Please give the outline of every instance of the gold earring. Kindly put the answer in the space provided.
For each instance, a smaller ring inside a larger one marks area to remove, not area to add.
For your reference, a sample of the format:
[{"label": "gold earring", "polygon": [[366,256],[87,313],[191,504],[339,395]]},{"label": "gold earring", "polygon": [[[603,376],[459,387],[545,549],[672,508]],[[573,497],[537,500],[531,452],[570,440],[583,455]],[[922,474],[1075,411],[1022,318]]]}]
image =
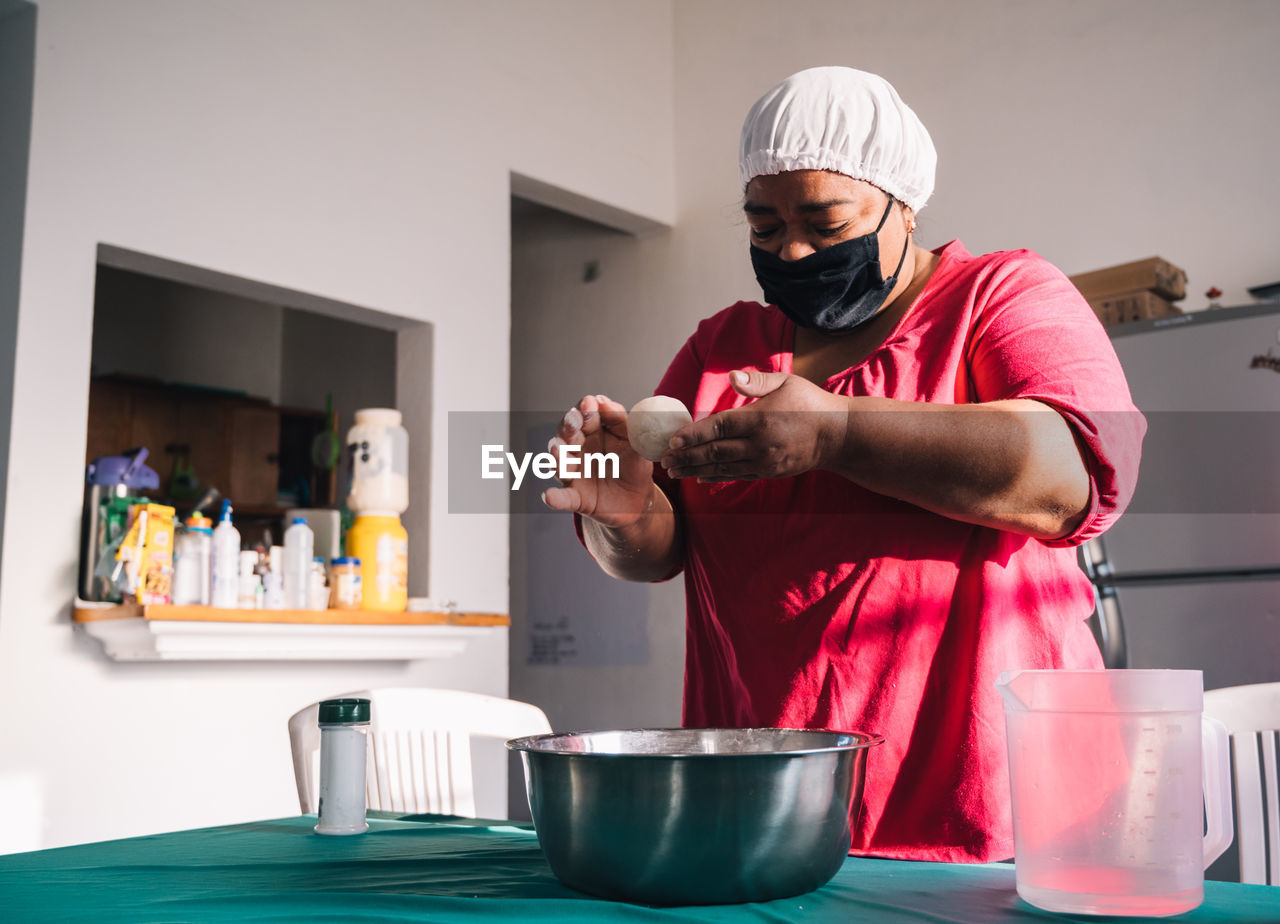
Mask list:
[{"label": "gold earring", "polygon": [[917,224],[913,219],[909,224],[907,228],[908,233],[914,233],[917,227]]}]

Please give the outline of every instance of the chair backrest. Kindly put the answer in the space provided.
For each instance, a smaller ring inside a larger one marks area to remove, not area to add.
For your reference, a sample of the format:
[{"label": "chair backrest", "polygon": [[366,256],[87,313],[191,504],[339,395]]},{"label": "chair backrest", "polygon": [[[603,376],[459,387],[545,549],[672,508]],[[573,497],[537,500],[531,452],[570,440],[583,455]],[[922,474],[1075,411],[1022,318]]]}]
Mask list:
[{"label": "chair backrest", "polygon": [[1280,885],[1280,746],[1280,682],[1239,686],[1206,691],[1204,698],[1205,713],[1223,723],[1230,734],[1235,815],[1241,882]]},{"label": "chair backrest", "polygon": [[[389,688],[349,692],[325,698],[360,697],[371,700],[366,781],[367,808],[410,813],[432,813],[476,817],[470,746],[471,736],[505,739],[551,732],[547,717],[537,706],[517,701],[454,690],[415,688]],[[317,811],[320,734],[317,724],[318,702],[297,711],[288,722],[296,783],[302,813]]]}]

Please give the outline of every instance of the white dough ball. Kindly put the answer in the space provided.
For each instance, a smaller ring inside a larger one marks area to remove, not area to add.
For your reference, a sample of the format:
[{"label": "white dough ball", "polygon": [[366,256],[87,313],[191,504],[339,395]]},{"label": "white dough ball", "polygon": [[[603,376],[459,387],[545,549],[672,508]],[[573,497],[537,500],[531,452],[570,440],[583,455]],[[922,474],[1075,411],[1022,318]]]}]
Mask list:
[{"label": "white dough ball", "polygon": [[636,452],[647,459],[656,462],[668,448],[672,436],[683,427],[692,422],[692,416],[680,400],[659,395],[643,399],[635,404],[630,410],[627,421],[629,440]]}]

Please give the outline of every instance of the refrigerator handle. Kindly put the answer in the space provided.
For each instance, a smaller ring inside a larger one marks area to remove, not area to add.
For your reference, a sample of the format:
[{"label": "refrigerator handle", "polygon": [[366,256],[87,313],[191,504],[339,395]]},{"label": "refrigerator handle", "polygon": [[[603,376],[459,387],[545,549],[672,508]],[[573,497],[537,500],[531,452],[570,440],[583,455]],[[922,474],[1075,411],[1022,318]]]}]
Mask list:
[{"label": "refrigerator handle", "polygon": [[1078,557],[1081,567],[1093,586],[1095,603],[1094,613],[1089,617],[1088,622],[1100,649],[1105,667],[1109,669],[1122,669],[1128,666],[1127,646],[1123,621],[1117,591],[1108,581],[1115,573],[1106,551],[1105,542],[1099,537],[1078,546]]}]

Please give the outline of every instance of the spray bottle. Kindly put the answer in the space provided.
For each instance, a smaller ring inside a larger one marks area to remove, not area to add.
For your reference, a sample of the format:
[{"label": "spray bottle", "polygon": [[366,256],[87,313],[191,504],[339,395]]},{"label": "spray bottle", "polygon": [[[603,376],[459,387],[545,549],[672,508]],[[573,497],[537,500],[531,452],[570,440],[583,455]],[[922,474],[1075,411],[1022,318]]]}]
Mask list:
[{"label": "spray bottle", "polygon": [[235,609],[238,605],[240,540],[239,532],[232,523],[232,508],[229,501],[224,500],[218,525],[213,531],[213,541],[211,571],[211,604],[215,607]]}]

